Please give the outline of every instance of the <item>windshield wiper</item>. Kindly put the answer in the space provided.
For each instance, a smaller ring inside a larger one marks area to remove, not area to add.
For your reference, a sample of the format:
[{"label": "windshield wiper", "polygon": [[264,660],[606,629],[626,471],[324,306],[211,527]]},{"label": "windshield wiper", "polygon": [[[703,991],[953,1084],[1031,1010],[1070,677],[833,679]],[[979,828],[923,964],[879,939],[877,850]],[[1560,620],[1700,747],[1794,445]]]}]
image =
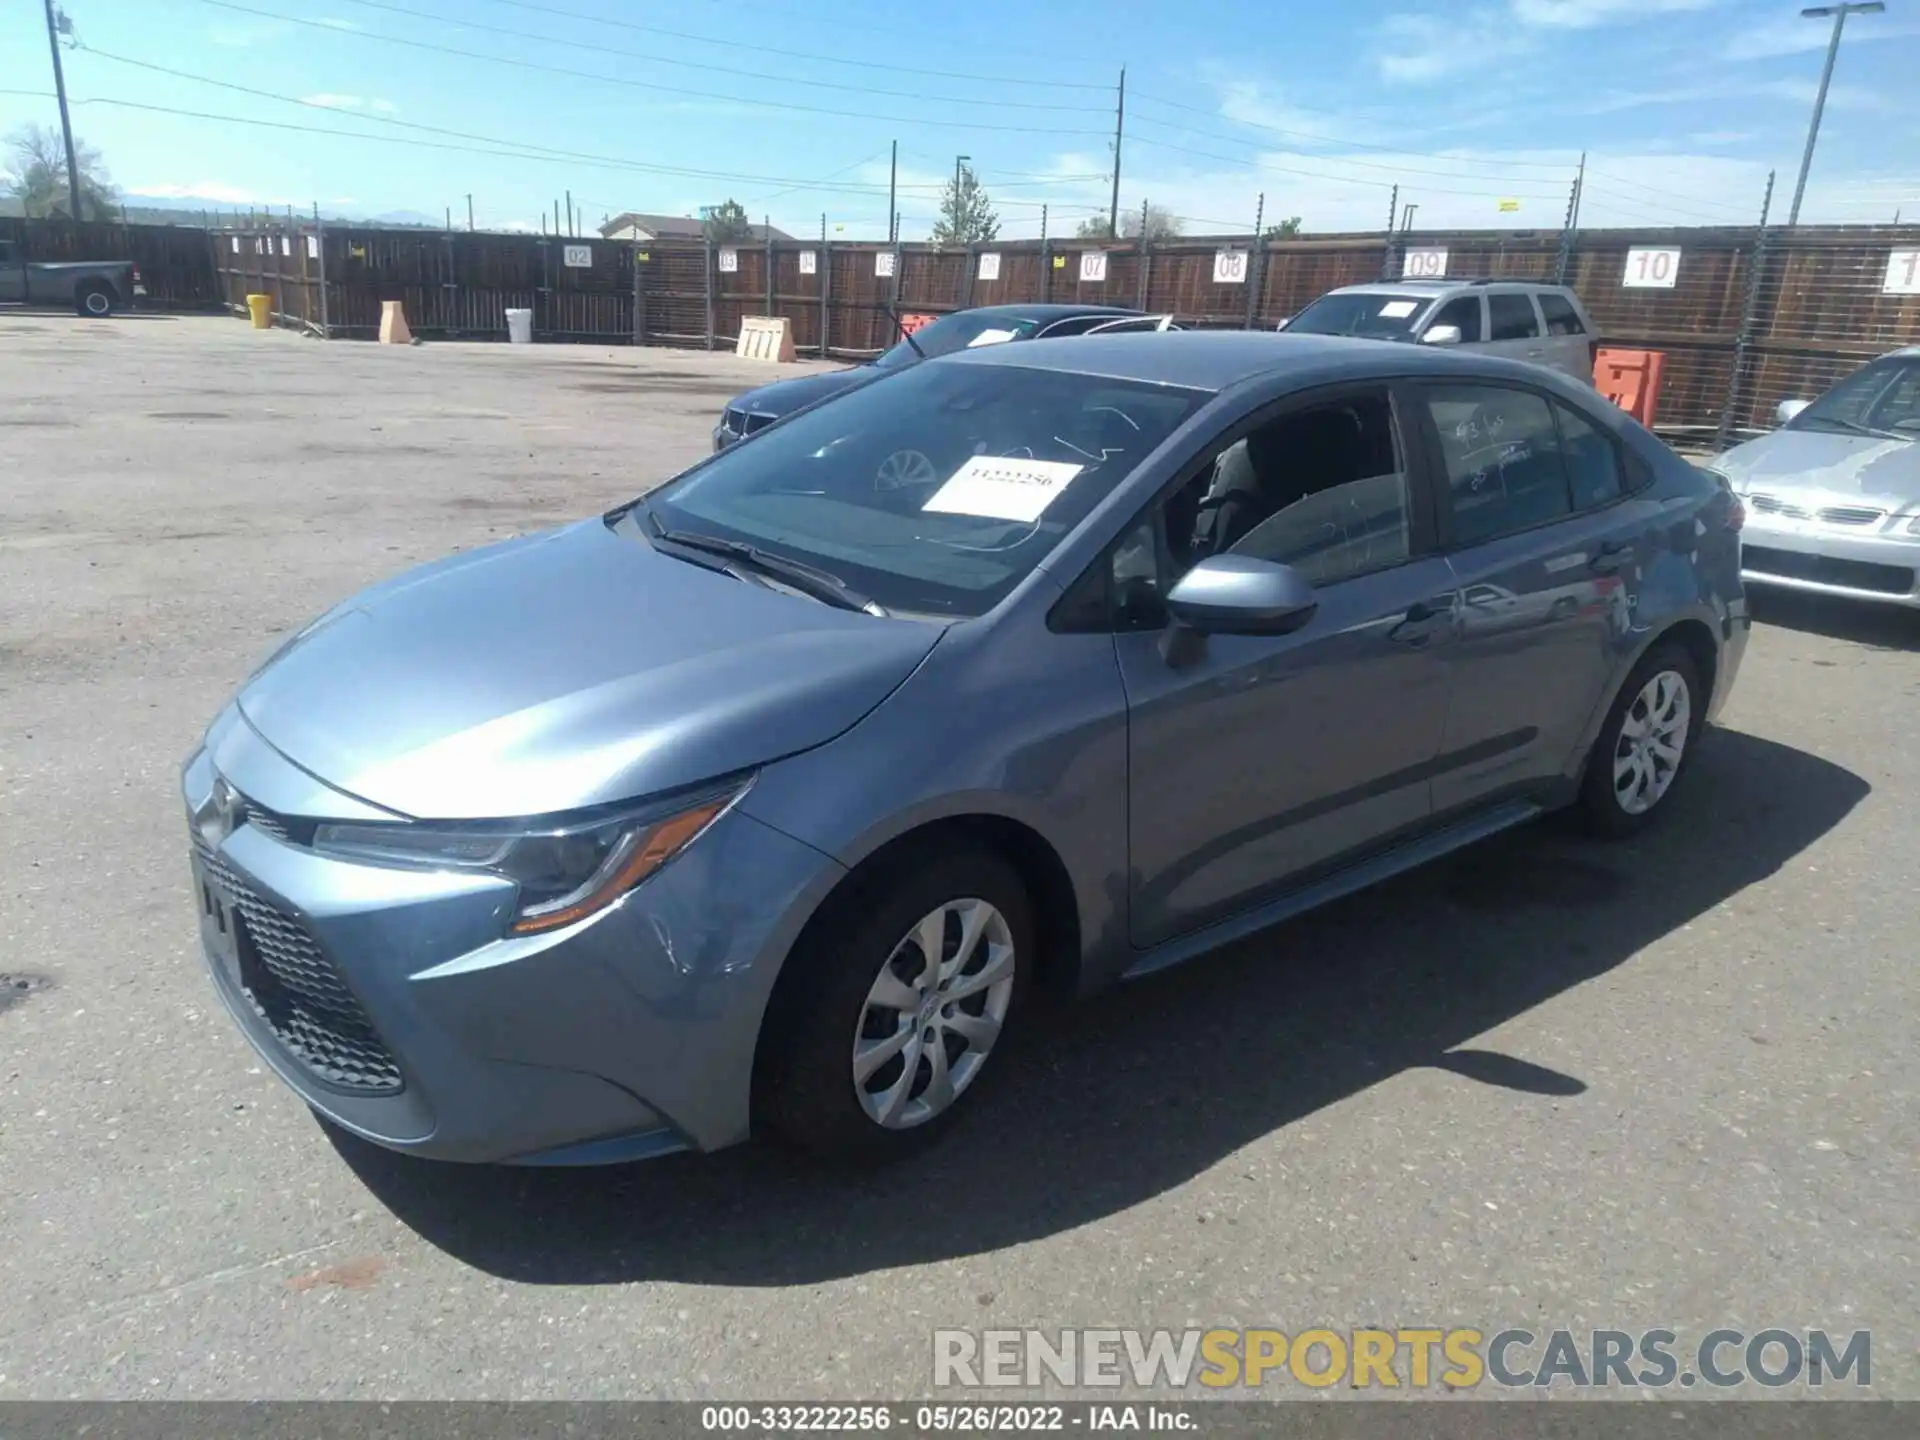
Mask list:
[{"label": "windshield wiper", "polygon": [[1803,428],[1832,427],[1842,432],[1886,439],[1907,438],[1894,433],[1841,417],[1833,416],[1815,416],[1808,420]]},{"label": "windshield wiper", "polygon": [[889,301],[887,309],[900,336],[919,358],[924,361],[929,358],[916,341],[912,332],[907,329],[900,317],[897,307]]},{"label": "windshield wiper", "polygon": [[703,533],[664,528],[650,510],[646,515],[655,538],[668,544],[721,557],[743,564],[804,594],[837,607],[885,617],[888,612],[876,602],[847,586],[840,578],[824,570],[766,552],[753,545]]}]

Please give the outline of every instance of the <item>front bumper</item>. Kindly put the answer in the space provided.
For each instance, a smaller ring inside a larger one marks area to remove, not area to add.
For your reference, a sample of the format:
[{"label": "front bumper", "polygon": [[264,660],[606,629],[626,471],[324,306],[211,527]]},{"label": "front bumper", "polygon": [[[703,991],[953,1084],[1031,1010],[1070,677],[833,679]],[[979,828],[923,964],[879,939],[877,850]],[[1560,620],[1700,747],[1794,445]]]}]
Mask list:
[{"label": "front bumper", "polygon": [[1864,525],[1840,525],[1817,519],[1799,519],[1761,512],[1750,505],[1742,534],[1742,578],[1748,585],[1776,587],[1920,609],[1920,535],[1907,532],[1917,517],[1898,513]]},{"label": "front bumper", "polygon": [[[753,1055],[772,982],[802,922],[842,871],[831,859],[734,809],[621,903],[578,925],[546,936],[505,937],[514,887],[493,877],[372,867],[318,853],[276,833],[283,821],[265,812],[216,840],[194,839],[202,876],[245,892],[222,913],[239,913],[238,944],[223,944],[202,904],[202,948],[219,994],[254,1049],[305,1101],[335,1123],[385,1147],[439,1159],[544,1164],[616,1162],[686,1148],[715,1149],[747,1137]],[[315,785],[229,709],[182,772],[188,814],[204,807],[219,777],[265,810],[268,796],[305,793],[307,812],[363,813],[358,801]]]}]

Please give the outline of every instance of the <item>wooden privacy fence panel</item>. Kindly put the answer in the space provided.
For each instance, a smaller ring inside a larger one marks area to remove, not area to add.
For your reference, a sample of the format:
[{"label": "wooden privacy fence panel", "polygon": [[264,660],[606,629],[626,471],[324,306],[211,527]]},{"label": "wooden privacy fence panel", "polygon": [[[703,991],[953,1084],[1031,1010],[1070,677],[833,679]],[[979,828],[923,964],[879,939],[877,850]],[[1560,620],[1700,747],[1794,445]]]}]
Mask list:
[{"label": "wooden privacy fence panel", "polygon": [[[1249,236],[1187,237],[1146,243],[1051,239],[950,247],[793,241],[713,247],[703,241],[633,242],[289,222],[234,230],[0,219],[0,232],[33,260],[134,259],[156,308],[244,308],[248,293],[267,293],[281,323],[350,339],[376,335],[383,301],[401,300],[414,333],[429,338],[506,338],[505,310],[530,309],[537,340],[732,348],[743,315],[784,316],[801,355],[869,358],[897,341],[894,314],[943,314],[973,305],[1074,300],[1170,312],[1185,327],[1272,327],[1330,289],[1399,274],[1409,250],[1446,251],[1445,276],[1562,280],[1579,292],[1607,344],[1667,353],[1658,417],[1661,430],[1721,435],[1767,427],[1780,399],[1814,396],[1869,358],[1920,340],[1920,297],[1888,284],[1890,255],[1920,249],[1920,227],[1660,228],[1577,232],[1439,232],[1333,235],[1259,242]],[[1656,265],[1658,284],[1625,284],[1638,252],[1679,252]],[[1223,248],[1248,253],[1242,282],[1217,281],[1214,258]],[[1082,255],[1105,255],[1104,278],[1082,280]],[[985,254],[997,259],[994,279],[979,274]]]},{"label": "wooden privacy fence panel", "polygon": [[46,262],[93,261],[131,261],[138,266],[148,293],[140,303],[146,309],[189,311],[218,309],[222,302],[220,288],[210,261],[207,231],[196,227],[121,224],[107,221],[88,221],[77,226],[67,221],[0,217],[0,239],[12,240],[26,260]]}]

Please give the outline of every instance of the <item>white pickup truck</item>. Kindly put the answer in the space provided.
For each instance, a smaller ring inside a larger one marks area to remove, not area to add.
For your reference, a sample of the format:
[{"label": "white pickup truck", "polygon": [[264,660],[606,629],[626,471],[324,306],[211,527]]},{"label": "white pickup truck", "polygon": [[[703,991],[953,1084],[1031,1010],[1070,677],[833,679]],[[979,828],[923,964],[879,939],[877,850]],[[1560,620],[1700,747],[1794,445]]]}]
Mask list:
[{"label": "white pickup truck", "polygon": [[133,304],[147,293],[137,264],[129,261],[29,262],[19,241],[0,238],[0,305],[20,304],[38,306],[71,307],[83,316],[103,318]]}]

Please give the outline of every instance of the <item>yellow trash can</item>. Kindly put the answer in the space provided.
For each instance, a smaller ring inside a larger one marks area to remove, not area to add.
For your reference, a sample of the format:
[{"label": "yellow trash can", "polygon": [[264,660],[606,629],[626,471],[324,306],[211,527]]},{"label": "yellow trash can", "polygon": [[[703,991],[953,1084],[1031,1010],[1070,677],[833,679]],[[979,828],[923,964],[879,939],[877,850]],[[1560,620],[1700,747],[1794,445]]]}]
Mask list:
[{"label": "yellow trash can", "polygon": [[248,294],[246,300],[253,328],[263,330],[271,328],[272,322],[271,306],[272,302],[271,296],[262,294]]}]

